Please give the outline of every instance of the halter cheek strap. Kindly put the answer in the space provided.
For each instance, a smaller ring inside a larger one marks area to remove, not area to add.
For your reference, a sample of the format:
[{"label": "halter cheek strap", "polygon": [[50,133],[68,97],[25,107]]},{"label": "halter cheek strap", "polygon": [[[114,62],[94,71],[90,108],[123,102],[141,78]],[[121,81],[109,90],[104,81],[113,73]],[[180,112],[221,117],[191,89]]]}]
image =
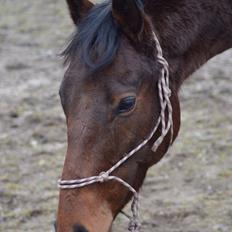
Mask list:
[{"label": "halter cheek strap", "polygon": [[162,67],[161,74],[160,78],[158,82],[158,89],[161,111],[159,117],[155,126],[147,138],[127,154],[113,166],[107,171],[103,172],[96,176],[89,177],[81,179],[71,180],[58,180],[58,187],[61,189],[71,189],[80,188],[96,183],[102,183],[107,182],[112,180],[116,181],[120,183],[130,190],[133,194],[131,206],[132,216],[128,219],[130,219],[128,230],[132,232],[140,232],[139,211],[138,203],[139,201],[138,192],[129,184],[122,179],[118,177],[111,174],[131,157],[138,151],[144,147],[151,139],[157,131],[160,124],[162,129],[161,134],[158,138],[154,143],[152,147],[152,151],[156,152],[158,148],[163,141],[166,136],[169,132],[171,133],[170,144],[171,145],[173,138],[173,130],[172,111],[172,107],[170,99],[171,91],[169,85],[169,73],[168,64],[163,55],[161,47],[158,39],[155,33],[153,31],[153,37],[156,44],[157,54],[157,58],[158,62]]}]

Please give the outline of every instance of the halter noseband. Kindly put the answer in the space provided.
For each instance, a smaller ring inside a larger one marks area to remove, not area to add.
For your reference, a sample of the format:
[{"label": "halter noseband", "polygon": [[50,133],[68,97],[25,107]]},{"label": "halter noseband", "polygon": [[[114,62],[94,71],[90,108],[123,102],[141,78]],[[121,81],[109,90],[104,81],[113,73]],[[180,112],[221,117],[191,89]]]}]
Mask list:
[{"label": "halter noseband", "polygon": [[[140,229],[138,200],[139,202],[138,192],[129,184],[122,179],[116,176],[111,175],[111,174],[137,152],[145,146],[151,139],[157,131],[160,124],[162,129],[161,134],[158,138],[154,143],[152,147],[152,151],[156,152],[158,148],[163,141],[165,137],[170,130],[171,134],[169,148],[171,144],[173,139],[173,130],[172,109],[171,100],[170,102],[171,91],[169,85],[169,74],[168,63],[163,56],[162,49],[160,45],[159,41],[155,33],[153,31],[153,36],[156,44],[157,54],[157,58],[158,62],[162,67],[161,76],[158,82],[158,88],[161,111],[159,117],[155,126],[147,138],[127,154],[113,166],[107,171],[103,172],[96,176],[89,177],[81,179],[71,180],[58,180],[58,187],[61,189],[71,189],[80,188],[96,183],[101,183],[109,181],[114,180],[120,183],[129,189],[134,195],[132,201],[131,208],[132,214],[129,225],[128,230],[132,232],[138,232]],[[166,120],[166,110],[168,114]]]}]

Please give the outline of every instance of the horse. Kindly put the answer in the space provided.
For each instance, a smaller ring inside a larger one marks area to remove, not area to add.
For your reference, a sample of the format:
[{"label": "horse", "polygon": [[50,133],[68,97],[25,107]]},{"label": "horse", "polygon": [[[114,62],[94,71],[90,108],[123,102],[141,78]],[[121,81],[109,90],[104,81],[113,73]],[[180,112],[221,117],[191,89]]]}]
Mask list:
[{"label": "horse", "polygon": [[[178,135],[181,119],[178,93],[182,84],[190,75],[211,58],[232,47],[232,0],[224,0],[112,0],[94,4],[87,0],[67,0],[67,4],[76,29],[63,53],[67,67],[59,92],[62,106],[66,117],[68,145],[60,183],[59,203],[57,212],[56,231],[61,232],[105,232],[110,231],[114,220],[120,212],[142,185],[148,169],[161,160]],[[159,81],[164,74],[165,67],[162,66],[158,42],[162,49],[163,61],[169,64],[168,86],[171,92],[166,99],[172,111],[164,110],[162,121],[147,142],[130,157],[123,162],[107,176],[105,171],[109,169],[127,156],[128,152],[145,140],[158,121],[163,105],[160,100],[166,88],[159,89]],[[162,125],[172,122],[156,149],[151,149],[163,132]]]}]

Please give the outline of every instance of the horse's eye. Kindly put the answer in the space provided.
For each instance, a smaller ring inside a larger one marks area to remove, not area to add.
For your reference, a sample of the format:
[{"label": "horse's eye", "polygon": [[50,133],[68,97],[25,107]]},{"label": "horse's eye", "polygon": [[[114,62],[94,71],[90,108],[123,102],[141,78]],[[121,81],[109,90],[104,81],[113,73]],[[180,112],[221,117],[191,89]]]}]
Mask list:
[{"label": "horse's eye", "polygon": [[121,100],[117,109],[117,111],[119,114],[126,113],[130,111],[134,108],[136,102],[136,98],[133,96],[130,96],[126,97]]}]

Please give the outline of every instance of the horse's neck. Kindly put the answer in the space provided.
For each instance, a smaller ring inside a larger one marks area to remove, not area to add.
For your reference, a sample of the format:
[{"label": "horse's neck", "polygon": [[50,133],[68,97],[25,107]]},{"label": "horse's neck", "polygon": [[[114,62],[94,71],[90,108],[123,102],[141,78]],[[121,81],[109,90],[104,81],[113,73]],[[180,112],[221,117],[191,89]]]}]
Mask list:
[{"label": "horse's neck", "polygon": [[198,68],[211,58],[216,55],[232,47],[232,0],[176,0],[147,0],[146,6],[146,10],[151,17],[154,24],[154,27],[160,38],[164,53],[170,64],[171,75],[178,88],[179,88],[183,81]]}]

